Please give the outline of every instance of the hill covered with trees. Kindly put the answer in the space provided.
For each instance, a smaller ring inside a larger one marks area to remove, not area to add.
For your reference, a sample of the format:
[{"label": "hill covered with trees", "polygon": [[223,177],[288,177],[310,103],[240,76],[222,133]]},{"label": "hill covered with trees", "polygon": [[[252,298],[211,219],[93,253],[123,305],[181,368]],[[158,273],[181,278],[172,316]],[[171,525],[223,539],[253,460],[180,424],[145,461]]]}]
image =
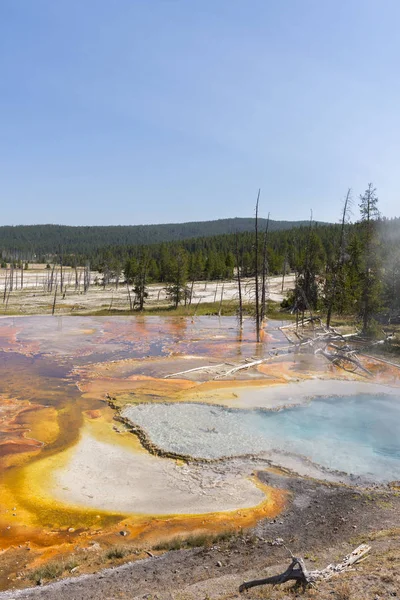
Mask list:
[{"label": "hill covered with trees", "polygon": [[[38,257],[58,253],[93,256],[97,251],[106,247],[119,246],[136,246],[182,240],[201,237],[208,237],[230,233],[251,231],[254,227],[254,218],[232,218],[211,221],[147,225],[95,226],[70,226],[49,224],[37,225],[0,226],[0,249],[4,255],[14,256],[23,260],[31,260],[34,256]],[[305,224],[307,222],[275,221],[271,220],[269,226],[271,231],[288,230]],[[261,219],[259,224],[265,227],[265,220]]]}]

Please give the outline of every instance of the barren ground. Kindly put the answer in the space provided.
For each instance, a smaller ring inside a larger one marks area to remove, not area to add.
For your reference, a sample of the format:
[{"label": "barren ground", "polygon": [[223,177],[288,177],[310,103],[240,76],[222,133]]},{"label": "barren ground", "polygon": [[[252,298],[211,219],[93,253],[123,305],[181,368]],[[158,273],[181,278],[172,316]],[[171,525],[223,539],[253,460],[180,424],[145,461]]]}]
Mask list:
[{"label": "barren ground", "polygon": [[[155,556],[118,566],[118,558],[111,561],[113,568],[92,575],[78,576],[49,585],[25,590],[0,593],[0,600],[40,598],[44,600],[88,600],[124,598],[150,600],[217,600],[239,598],[238,587],[243,581],[282,572],[289,563],[288,552],[277,540],[282,539],[287,547],[296,555],[302,555],[310,568],[322,568],[331,562],[335,563],[361,543],[366,542],[372,546],[371,556],[352,571],[334,578],[306,591],[294,588],[290,583],[272,588],[254,588],[243,595],[248,599],[265,598],[287,600],[298,598],[325,600],[365,600],[390,599],[400,593],[400,494],[393,490],[355,490],[348,487],[322,483],[272,472],[263,472],[259,475],[266,483],[289,490],[291,499],[284,513],[275,519],[262,521],[252,530],[200,548],[182,549],[165,553],[155,552]],[[91,555],[102,552],[93,548]],[[83,558],[80,569],[85,570]]]},{"label": "barren ground", "polygon": [[[75,285],[75,271],[70,268],[64,268],[64,279],[65,293],[61,294],[58,287],[55,309],[55,314],[83,314],[98,311],[128,311],[130,306],[127,288],[122,279],[118,286],[114,284],[105,286],[101,285],[102,275],[97,272],[91,272],[91,284],[88,291],[84,294],[83,287],[83,276],[78,277],[78,286]],[[51,271],[46,269],[41,265],[33,265],[23,274],[23,289],[21,289],[21,272],[16,273],[17,279],[14,283],[14,288],[9,297],[4,299],[5,270],[0,268],[0,312],[6,315],[31,314],[49,314],[52,310],[54,299],[54,291],[47,291],[47,284]],[[237,302],[237,281],[218,282],[198,282],[194,283],[192,304],[194,309],[198,303],[220,302],[222,296],[224,302]],[[272,301],[281,302],[288,289],[293,287],[294,276],[288,275],[285,279],[282,292],[282,277],[269,277],[269,296]],[[165,307],[169,304],[166,298],[165,287],[161,284],[151,284],[148,289],[149,295],[145,307]],[[250,280],[244,280],[243,285],[244,300],[250,301],[253,295],[254,282]],[[60,276],[58,272],[58,281]]]}]

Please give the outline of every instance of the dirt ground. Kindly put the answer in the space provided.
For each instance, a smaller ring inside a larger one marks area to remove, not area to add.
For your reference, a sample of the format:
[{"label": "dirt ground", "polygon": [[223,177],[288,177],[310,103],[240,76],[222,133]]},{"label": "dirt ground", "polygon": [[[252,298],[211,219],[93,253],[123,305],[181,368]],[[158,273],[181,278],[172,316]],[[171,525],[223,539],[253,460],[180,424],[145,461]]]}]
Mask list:
[{"label": "dirt ground", "polygon": [[[55,308],[55,314],[82,314],[98,311],[119,310],[124,311],[128,310],[130,305],[128,291],[122,279],[117,287],[115,283],[105,286],[101,285],[102,274],[94,271],[91,272],[91,284],[87,292],[83,292],[83,271],[78,271],[78,285],[76,286],[75,271],[67,266],[64,270],[64,288],[61,294],[58,286]],[[52,292],[48,292],[48,282],[51,272],[42,265],[34,265],[23,273],[23,286],[21,290],[21,271],[15,271],[13,291],[4,295],[4,290],[6,274],[5,269],[0,269],[0,314],[9,315],[50,314],[53,307],[55,288]],[[203,282],[194,283],[192,304],[220,302],[222,297],[224,302],[237,301],[237,281]],[[287,291],[293,287],[294,275],[286,275],[282,291],[282,277],[269,277],[269,297],[271,301],[281,302]],[[168,305],[165,288],[162,284],[152,284],[147,287],[149,295],[146,302],[146,307],[162,307]],[[243,291],[244,301],[250,301],[254,294],[254,280],[243,280]],[[54,276],[54,281],[58,283],[61,275],[57,272]]]},{"label": "dirt ground", "polygon": [[[288,548],[296,555],[303,556],[309,569],[323,568],[329,564],[338,562],[361,543],[369,543],[372,547],[370,556],[353,570],[306,590],[299,589],[288,583],[283,586],[255,588],[243,594],[247,599],[265,598],[287,600],[298,598],[325,600],[375,600],[396,597],[400,592],[400,494],[397,490],[375,488],[363,490],[294,477],[271,471],[258,474],[266,484],[288,489],[290,499],[284,512],[278,518],[262,520],[252,531],[239,532],[223,540],[197,548],[181,549],[164,553],[153,551],[153,556],[118,566],[122,559],[111,560],[112,568],[90,575],[79,576],[80,566],[74,568],[74,577],[54,583],[25,590],[4,592],[0,594],[0,600],[22,599],[65,600],[113,599],[124,598],[150,600],[218,600],[239,598],[238,587],[244,581],[282,572],[289,565]],[[100,553],[101,549],[93,548],[92,554]]]}]

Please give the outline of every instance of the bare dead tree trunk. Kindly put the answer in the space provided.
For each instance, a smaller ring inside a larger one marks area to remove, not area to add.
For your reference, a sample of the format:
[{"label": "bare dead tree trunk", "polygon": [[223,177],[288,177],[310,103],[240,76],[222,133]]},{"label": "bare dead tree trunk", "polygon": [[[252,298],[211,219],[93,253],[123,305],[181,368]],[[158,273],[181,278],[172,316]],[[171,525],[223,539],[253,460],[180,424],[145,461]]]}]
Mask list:
[{"label": "bare dead tree trunk", "polygon": [[133,309],[132,299],[129,287],[129,282],[127,281],[126,283],[127,287],[129,302],[130,307],[130,311],[134,310]]},{"label": "bare dead tree trunk", "polygon": [[87,290],[88,291],[90,284],[90,264],[91,263],[87,262],[84,272],[84,293],[86,294]]},{"label": "bare dead tree trunk", "polygon": [[60,255],[60,292],[62,295],[63,291],[63,282],[64,284],[63,278],[64,280],[63,273],[63,251],[61,248]]},{"label": "bare dead tree trunk", "polygon": [[344,257],[344,240],[345,226],[347,219],[350,199],[351,189],[349,188],[346,196],[342,214],[340,236],[339,246],[336,264],[334,267],[332,286],[330,298],[329,300],[327,313],[326,322],[328,329],[330,326],[332,312],[333,308],[336,298],[338,282],[338,278],[343,265]]},{"label": "bare dead tree trunk", "polygon": [[12,261],[10,264],[10,269],[9,286],[9,290],[12,291],[13,291],[14,275],[14,265]]},{"label": "bare dead tree trunk", "polygon": [[22,261],[21,266],[21,291],[23,288],[24,271],[24,265]]},{"label": "bare dead tree trunk", "polygon": [[224,288],[224,284],[223,282],[222,286],[220,302],[219,309],[219,317],[221,316],[223,300]]},{"label": "bare dead tree trunk", "polygon": [[7,291],[8,281],[7,282],[8,276],[8,267],[6,267],[5,278],[4,287],[3,304],[5,303],[7,295]]},{"label": "bare dead tree trunk", "polygon": [[289,551],[292,559],[291,563],[287,569],[283,573],[262,579],[245,582],[238,588],[240,593],[254,587],[268,584],[273,585],[282,584],[291,580],[302,583],[304,586],[317,583],[317,582],[331,579],[334,576],[347,571],[356,563],[362,560],[371,549],[371,547],[365,544],[361,544],[352,552],[343,559],[341,563],[335,565],[331,564],[324,569],[311,571],[307,569],[303,559],[296,557]]},{"label": "bare dead tree trunk", "polygon": [[56,304],[57,292],[58,284],[56,284],[55,288],[55,292],[54,297],[52,309],[52,315],[54,315]]},{"label": "bare dead tree trunk", "polygon": [[284,284],[286,271],[287,265],[287,255],[285,252],[284,260],[282,276],[282,280],[281,293],[283,293],[284,289]]},{"label": "bare dead tree trunk", "polygon": [[116,273],[116,279],[115,284],[116,290],[118,290],[119,284],[119,271],[117,268]]},{"label": "bare dead tree trunk", "polygon": [[260,193],[260,189],[259,189],[257,197],[255,212],[255,304],[256,326],[256,338],[257,342],[260,342],[260,331],[261,327],[260,312],[259,289],[259,250],[258,227],[258,214]]},{"label": "bare dead tree trunk", "polygon": [[190,293],[189,302],[189,306],[191,305],[193,297],[194,282],[194,278],[191,283]]},{"label": "bare dead tree trunk", "polygon": [[268,235],[270,215],[268,214],[266,229],[264,234],[263,255],[262,271],[261,308],[261,312],[260,317],[261,323],[264,319],[266,314],[266,304],[267,292],[266,287],[268,272],[267,244],[268,240]]},{"label": "bare dead tree trunk", "polygon": [[54,264],[51,272],[50,283],[50,287],[49,291],[51,294],[53,290],[54,280],[55,265]]},{"label": "bare dead tree trunk", "polygon": [[239,320],[240,330],[243,326],[243,310],[242,293],[241,276],[241,272],[239,256],[238,233],[236,230],[235,239],[235,247],[236,261],[237,279],[238,287],[239,309]]},{"label": "bare dead tree trunk", "polygon": [[214,304],[216,301],[217,294],[218,288],[218,282],[217,280],[216,285],[214,296]]}]

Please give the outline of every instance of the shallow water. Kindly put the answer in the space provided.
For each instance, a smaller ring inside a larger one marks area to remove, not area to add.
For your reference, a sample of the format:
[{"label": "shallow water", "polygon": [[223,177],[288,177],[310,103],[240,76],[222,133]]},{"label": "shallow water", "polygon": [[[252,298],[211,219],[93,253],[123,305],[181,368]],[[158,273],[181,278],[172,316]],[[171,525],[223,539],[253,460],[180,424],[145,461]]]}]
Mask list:
[{"label": "shallow water", "polygon": [[130,420],[145,429],[154,443],[165,450],[195,457],[213,459],[228,456],[255,454],[277,450],[304,456],[321,466],[380,482],[400,479],[400,395],[380,395],[359,394],[350,396],[314,398],[309,404],[275,412],[252,410],[234,410],[198,404],[158,405],[144,404],[127,408],[124,413]]}]

